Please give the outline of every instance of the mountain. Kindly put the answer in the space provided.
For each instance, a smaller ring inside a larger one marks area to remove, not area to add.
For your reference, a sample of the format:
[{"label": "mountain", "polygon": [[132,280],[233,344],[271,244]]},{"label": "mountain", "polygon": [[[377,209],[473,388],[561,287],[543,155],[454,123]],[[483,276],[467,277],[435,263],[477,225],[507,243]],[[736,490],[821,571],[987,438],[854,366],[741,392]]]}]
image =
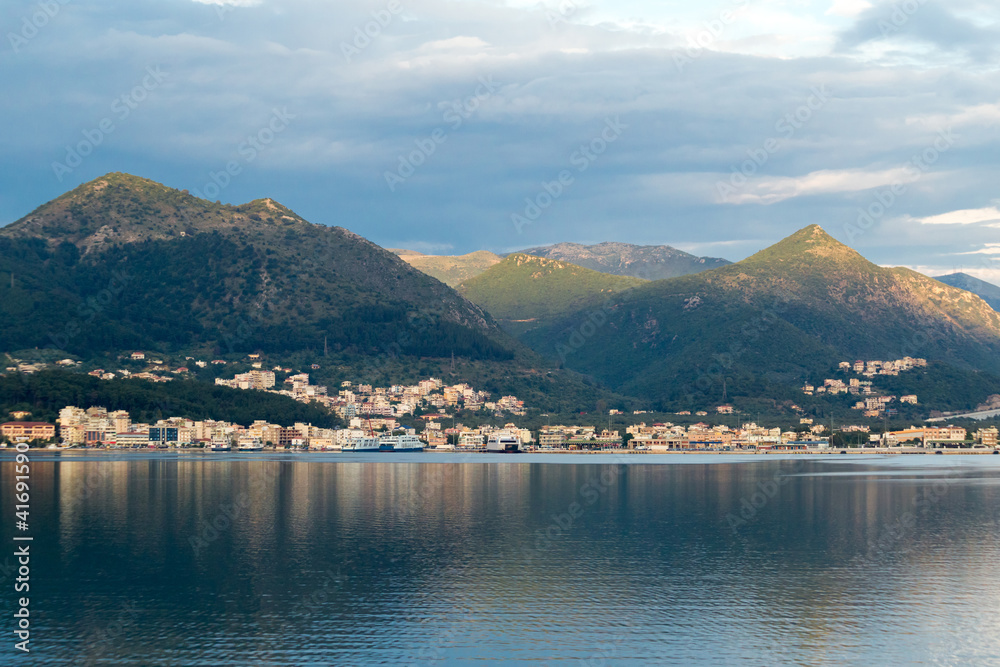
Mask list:
[{"label": "mountain", "polygon": [[[132,348],[165,351],[193,348],[233,352],[322,350],[325,342],[334,349],[373,354],[403,336],[416,316],[427,316],[428,326],[410,336],[411,353],[420,356],[473,356],[477,358],[512,359],[515,348],[484,311],[379,247],[345,229],[312,224],[268,198],[235,207],[209,202],[147,180],[124,174],[110,174],[74,189],[0,231],[0,274],[14,274],[14,288],[5,280],[1,311],[10,325],[0,332],[0,349],[53,345],[80,355]],[[67,313],[87,324],[67,329]]]},{"label": "mountain", "polygon": [[606,242],[590,246],[571,243],[563,243],[519,251],[524,254],[564,261],[600,272],[649,280],[656,280],[681,276],[718,268],[731,263],[724,259],[696,256],[668,246],[642,246],[613,242]]},{"label": "mountain", "polygon": [[819,226],[811,225],[744,261],[709,272],[653,282],[616,295],[597,314],[584,310],[561,317],[558,322],[528,332],[521,338],[539,351],[559,358],[567,367],[590,374],[625,394],[647,397],[668,406],[711,406],[729,398],[756,405],[769,400],[805,400],[798,388],[806,380],[822,382],[843,360],[921,357],[931,360],[933,368],[949,368],[952,380],[940,388],[975,401],[965,383],[982,392],[995,385],[1000,368],[1000,315],[975,295],[948,286],[910,270],[881,268],[827,235]]},{"label": "mountain", "polygon": [[442,256],[428,255],[404,249],[392,249],[391,251],[413,267],[431,276],[452,287],[456,287],[462,283],[480,274],[501,261],[501,257],[487,251],[479,251],[459,256]]},{"label": "mountain", "polygon": [[644,284],[645,280],[602,273],[561,261],[542,258],[526,254],[516,253],[459,286],[460,293],[492,314],[511,332],[519,333],[549,322],[560,315],[600,304],[613,294]]},{"label": "mountain", "polygon": [[567,405],[578,398],[586,404],[607,393],[553,367],[504,332],[489,314],[445,285],[410,266],[400,258],[344,228],[312,224],[270,198],[236,206],[213,203],[134,175],[111,173],[72,190],[0,230],[0,352],[49,347],[106,364],[134,349],[174,358],[216,356],[245,359],[245,353],[261,352],[272,362],[321,367],[312,374],[318,383],[357,378],[379,383],[408,381],[431,374],[473,383],[488,391],[514,393],[529,402],[554,394],[550,386],[567,386]]},{"label": "mountain", "polygon": [[1000,287],[988,282],[979,279],[964,273],[960,272],[935,278],[937,280],[953,287],[971,292],[984,300],[995,310],[1000,311]]}]

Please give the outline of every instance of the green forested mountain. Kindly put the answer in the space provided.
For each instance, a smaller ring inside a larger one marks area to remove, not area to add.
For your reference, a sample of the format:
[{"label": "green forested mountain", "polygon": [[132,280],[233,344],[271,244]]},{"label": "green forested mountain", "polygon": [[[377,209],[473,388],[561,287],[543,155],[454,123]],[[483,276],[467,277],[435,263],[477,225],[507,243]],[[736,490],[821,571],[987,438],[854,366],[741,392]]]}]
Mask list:
[{"label": "green forested mountain", "polygon": [[240,206],[214,204],[146,180],[123,174],[108,174],[49,203],[0,231],[0,314],[8,324],[0,332],[0,350],[53,345],[79,355],[135,348],[166,352],[194,348],[215,352],[290,352],[328,348],[370,355],[403,340],[408,354],[433,357],[459,356],[500,360],[514,359],[516,346],[483,311],[388,252],[345,229],[308,223],[287,209],[267,199]]},{"label": "green forested mountain", "polygon": [[[806,380],[818,380],[841,360],[923,357],[962,374],[990,374],[985,387],[995,386],[1000,367],[1000,316],[979,298],[906,269],[885,269],[872,264],[813,225],[741,262],[701,274],[653,282],[614,297],[595,318],[585,311],[566,315],[559,322],[527,332],[523,339],[541,352],[556,353],[566,366],[595,376],[625,394],[651,396],[666,405],[709,405],[726,399],[802,399],[798,387]],[[590,317],[594,326],[583,329],[580,324]]]},{"label": "green forested mountain", "polygon": [[268,198],[237,206],[209,202],[145,179],[116,172],[89,182],[44,205],[0,232],[0,351],[53,347],[84,359],[105,358],[104,364],[122,353],[137,350],[172,356],[242,355],[260,351],[275,361],[324,362],[319,381],[346,379],[384,381],[421,372],[460,381],[474,379],[508,393],[527,387],[538,400],[554,394],[545,387],[555,382],[567,389],[560,399],[590,403],[605,392],[555,368],[503,331],[491,316],[447,286],[408,265],[392,253],[343,228],[312,224]]},{"label": "green forested mountain", "polygon": [[482,307],[500,321],[510,332],[519,333],[548,324],[565,314],[602,303],[614,294],[644,284],[645,280],[602,273],[565,262],[516,253],[459,286],[458,290],[468,299]]}]

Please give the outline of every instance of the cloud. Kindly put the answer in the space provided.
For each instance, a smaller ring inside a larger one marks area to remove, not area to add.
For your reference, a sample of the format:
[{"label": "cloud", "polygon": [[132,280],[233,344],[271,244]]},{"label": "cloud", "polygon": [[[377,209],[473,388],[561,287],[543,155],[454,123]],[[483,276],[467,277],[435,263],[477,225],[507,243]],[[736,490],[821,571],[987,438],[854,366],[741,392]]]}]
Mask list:
[{"label": "cloud", "polygon": [[996,207],[987,207],[987,208],[959,210],[937,215],[920,218],[912,218],[914,222],[927,225],[971,225],[986,222],[993,222],[1000,221],[1000,210]]},{"label": "cloud", "polygon": [[978,250],[962,253],[964,255],[996,255],[1000,256],[1000,243],[988,243],[982,248]]},{"label": "cloud", "polygon": [[[964,60],[985,63],[995,59],[1000,28],[996,8],[975,0],[956,0],[948,4],[923,1],[903,2],[884,0],[859,14],[853,26],[841,32],[838,42],[838,50],[862,52],[868,47],[868,55],[877,54],[883,58],[903,51],[927,61],[940,61],[959,56]],[[880,44],[892,45],[888,50],[879,51],[870,47]]]},{"label": "cloud", "polygon": [[730,196],[727,201],[738,204],[773,204],[794,198],[829,194],[858,192],[893,184],[908,184],[920,179],[922,175],[910,168],[894,168],[880,171],[852,170],[825,170],[813,172],[800,177],[782,177],[762,178],[751,182],[744,191]]},{"label": "cloud", "polygon": [[833,0],[832,5],[825,14],[836,16],[852,18],[865,11],[872,8],[874,6],[865,0]]},{"label": "cloud", "polygon": [[[960,129],[958,142],[920,185],[910,185],[887,217],[861,239],[874,261],[923,263],[979,245],[947,246],[947,225],[911,225],[897,236],[894,219],[926,217],[992,203],[1000,173],[1000,134],[995,123],[1000,81],[987,65],[948,62],[959,51],[907,42],[907,63],[868,62],[853,49],[837,50],[836,38],[885,4],[866,9],[859,3],[709,0],[703,3],[591,0],[553,24],[545,13],[566,5],[560,1],[422,0],[385,19],[386,1],[324,2],[289,0],[221,5],[203,2],[126,3],[110,0],[73,0],[25,47],[0,51],[0,119],[9,131],[0,136],[0,221],[11,221],[80,183],[115,169],[137,173],[179,188],[198,189],[234,159],[243,169],[218,198],[235,203],[270,195],[314,222],[343,225],[383,245],[445,244],[458,254],[482,248],[520,248],[562,241],[616,240],[674,245],[737,240],[719,250],[734,260],[815,220],[836,234],[883,187],[950,122]],[[744,206],[717,205],[715,182],[775,136],[781,145],[740,192]],[[108,116],[116,127],[73,173],[59,182],[51,167]],[[519,235],[510,218],[566,169],[574,182]],[[145,67],[160,65],[170,76],[124,119],[112,112],[111,105],[141,81]],[[296,116],[284,131],[246,162],[239,147],[262,130],[276,107]],[[831,101],[787,138],[775,125],[797,111],[820,84],[833,91]],[[595,141],[608,119],[618,117],[629,128],[580,172],[573,158]],[[699,35],[738,3],[747,7],[705,48],[691,49],[686,37]],[[392,192],[384,176],[424,147],[420,165]],[[0,4],[0,22],[20,26],[26,2]],[[985,2],[972,24],[988,29],[993,16]],[[987,243],[989,221],[962,230]],[[487,97],[473,99],[484,77],[499,83]],[[958,0],[947,11],[969,17],[972,3]],[[426,143],[438,129],[443,142]],[[887,47],[904,48],[902,35]]]}]

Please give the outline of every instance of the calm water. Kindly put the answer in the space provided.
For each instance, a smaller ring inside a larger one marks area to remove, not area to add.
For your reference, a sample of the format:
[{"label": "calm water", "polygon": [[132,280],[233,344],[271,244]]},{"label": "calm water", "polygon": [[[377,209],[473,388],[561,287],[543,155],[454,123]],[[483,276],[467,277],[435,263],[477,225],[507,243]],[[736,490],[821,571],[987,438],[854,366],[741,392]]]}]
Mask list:
[{"label": "calm water", "polygon": [[[653,664],[841,665],[900,664],[1000,664],[1000,456],[925,456],[804,458],[696,456],[572,456],[493,458],[486,455],[226,455],[145,453],[123,456],[99,454],[48,455],[33,465],[31,603],[33,652],[18,664],[204,665],[535,664],[576,665]],[[1,543],[13,544],[12,462],[0,462]],[[5,566],[0,601],[9,631],[15,595]],[[13,664],[10,633],[0,663]]]}]

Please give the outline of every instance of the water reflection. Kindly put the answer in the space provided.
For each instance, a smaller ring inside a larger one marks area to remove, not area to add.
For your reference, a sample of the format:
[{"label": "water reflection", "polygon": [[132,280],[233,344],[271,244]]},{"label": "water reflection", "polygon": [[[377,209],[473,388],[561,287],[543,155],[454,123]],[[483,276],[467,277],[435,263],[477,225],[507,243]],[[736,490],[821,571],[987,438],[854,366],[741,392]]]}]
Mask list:
[{"label": "water reflection", "polygon": [[[638,462],[540,463],[533,457],[500,460],[259,457],[156,456],[127,458],[81,456],[33,464],[33,598],[37,600],[35,664],[332,664],[583,661],[587,664],[799,663],[816,664],[959,663],[998,660],[1000,604],[992,570],[1000,551],[999,470],[989,462],[908,463],[773,458],[655,466]],[[12,463],[1,462],[0,512],[12,515]],[[5,521],[2,536],[10,544],[12,526]]]}]

